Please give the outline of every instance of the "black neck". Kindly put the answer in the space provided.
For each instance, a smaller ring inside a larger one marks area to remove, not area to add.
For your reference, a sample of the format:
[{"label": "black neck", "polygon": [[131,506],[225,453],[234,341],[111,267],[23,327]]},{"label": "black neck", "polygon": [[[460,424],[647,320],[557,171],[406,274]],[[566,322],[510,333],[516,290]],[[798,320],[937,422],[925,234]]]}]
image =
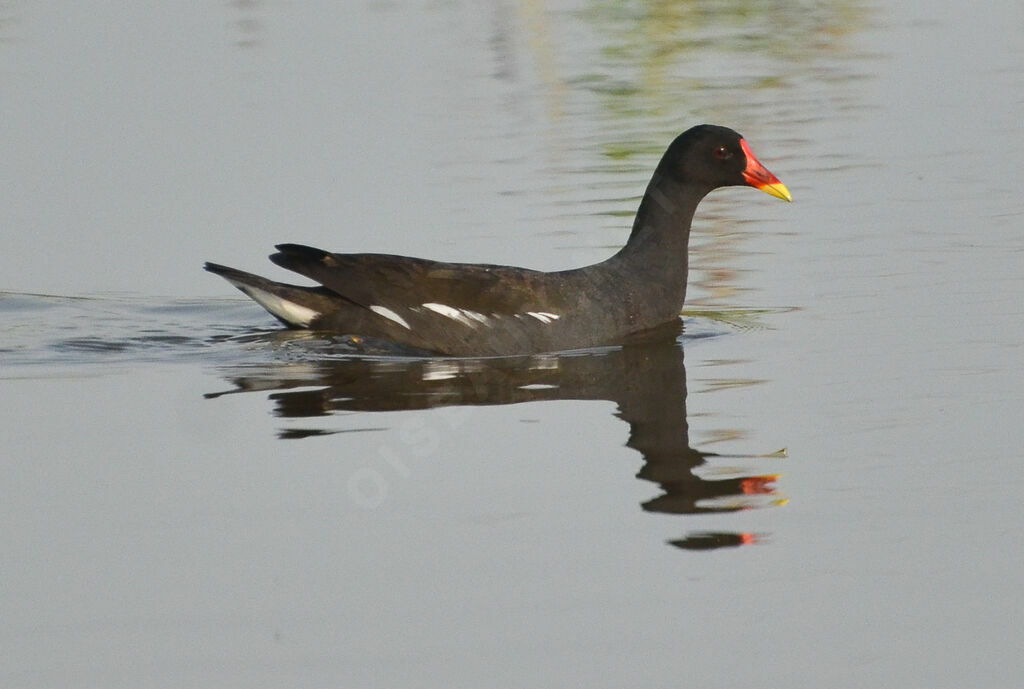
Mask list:
[{"label": "black neck", "polygon": [[611,260],[618,262],[637,263],[636,268],[641,269],[648,275],[656,275],[663,279],[681,278],[685,284],[687,265],[687,252],[691,222],[698,204],[710,190],[664,175],[659,172],[655,173],[639,206],[630,236],[626,244]]},{"label": "black neck", "polygon": [[637,212],[632,231],[626,244],[621,250],[600,265],[600,273],[606,275],[616,291],[620,303],[627,311],[630,323],[649,328],[677,317],[685,300],[688,270],[688,245],[691,221],[699,201],[711,190],[705,187],[656,173],[652,179]]}]

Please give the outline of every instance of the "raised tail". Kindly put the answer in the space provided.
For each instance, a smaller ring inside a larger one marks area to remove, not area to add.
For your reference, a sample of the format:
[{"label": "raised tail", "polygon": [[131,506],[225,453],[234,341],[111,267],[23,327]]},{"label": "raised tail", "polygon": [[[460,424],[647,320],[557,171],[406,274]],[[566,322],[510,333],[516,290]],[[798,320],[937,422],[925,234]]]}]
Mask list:
[{"label": "raised tail", "polygon": [[285,325],[292,328],[310,328],[315,320],[326,313],[336,310],[337,295],[322,287],[307,287],[275,282],[260,276],[215,263],[206,262],[203,269],[222,277],[260,305]]}]

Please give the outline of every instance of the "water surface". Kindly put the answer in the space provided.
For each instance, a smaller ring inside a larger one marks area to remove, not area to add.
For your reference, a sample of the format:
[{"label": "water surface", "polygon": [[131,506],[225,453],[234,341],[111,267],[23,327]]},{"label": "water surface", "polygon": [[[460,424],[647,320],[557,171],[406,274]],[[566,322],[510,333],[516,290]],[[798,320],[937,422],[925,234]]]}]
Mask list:
[{"label": "water surface", "polygon": [[[0,220],[7,230],[0,262],[0,383],[4,392],[0,668],[2,686],[264,686],[461,687],[575,686],[1010,687],[1022,684],[1019,511],[1024,338],[1024,205],[1012,173],[1024,155],[1019,123],[1024,85],[1024,15],[1018,4],[733,3],[279,3],[268,0],[197,7],[3,4],[0,14],[5,126],[0,132]],[[692,240],[690,294],[679,328],[664,344],[502,359],[453,360],[355,356],[340,338],[281,331],[262,310],[199,268],[208,259],[284,277],[264,259],[276,242],[296,241],[342,251],[378,251],[559,269],[601,260],[621,245],[651,169],[674,134],[703,120],[735,127],[795,195],[787,205],[748,189],[719,190],[702,204]]]}]

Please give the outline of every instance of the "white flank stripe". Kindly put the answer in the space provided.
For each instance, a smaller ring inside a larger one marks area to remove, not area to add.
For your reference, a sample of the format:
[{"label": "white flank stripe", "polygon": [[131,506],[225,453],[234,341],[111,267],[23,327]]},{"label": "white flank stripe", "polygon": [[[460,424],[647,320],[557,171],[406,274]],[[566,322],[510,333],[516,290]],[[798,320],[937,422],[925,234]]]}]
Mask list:
[{"label": "white flank stripe", "polygon": [[228,280],[233,284],[272,314],[292,325],[296,326],[307,327],[320,313],[314,310],[287,300],[264,290],[238,282]]},{"label": "white flank stripe", "polygon": [[438,314],[449,318],[470,327],[476,327],[474,321],[467,317],[467,313],[461,310],[444,304],[434,303],[424,303],[422,306],[433,311]]},{"label": "white flank stripe", "polygon": [[398,314],[389,308],[379,305],[372,305],[368,308],[378,315],[393,321],[411,331],[411,326]]},{"label": "white flank stripe", "polygon": [[537,319],[543,323],[547,324],[555,320],[559,319],[560,315],[547,312],[527,312],[527,315],[531,316]]},{"label": "white flank stripe", "polygon": [[483,314],[473,311],[465,309],[462,309],[462,312],[468,317],[476,321],[489,326],[489,318]]}]

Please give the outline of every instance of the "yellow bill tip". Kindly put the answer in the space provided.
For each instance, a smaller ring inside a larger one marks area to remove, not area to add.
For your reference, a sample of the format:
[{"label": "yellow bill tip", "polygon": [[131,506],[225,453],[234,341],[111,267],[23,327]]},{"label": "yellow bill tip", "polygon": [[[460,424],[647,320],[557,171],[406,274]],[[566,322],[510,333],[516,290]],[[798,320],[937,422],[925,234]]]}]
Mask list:
[{"label": "yellow bill tip", "polygon": [[780,182],[759,185],[757,188],[770,195],[788,202],[792,202],[792,195],[786,186]]}]

